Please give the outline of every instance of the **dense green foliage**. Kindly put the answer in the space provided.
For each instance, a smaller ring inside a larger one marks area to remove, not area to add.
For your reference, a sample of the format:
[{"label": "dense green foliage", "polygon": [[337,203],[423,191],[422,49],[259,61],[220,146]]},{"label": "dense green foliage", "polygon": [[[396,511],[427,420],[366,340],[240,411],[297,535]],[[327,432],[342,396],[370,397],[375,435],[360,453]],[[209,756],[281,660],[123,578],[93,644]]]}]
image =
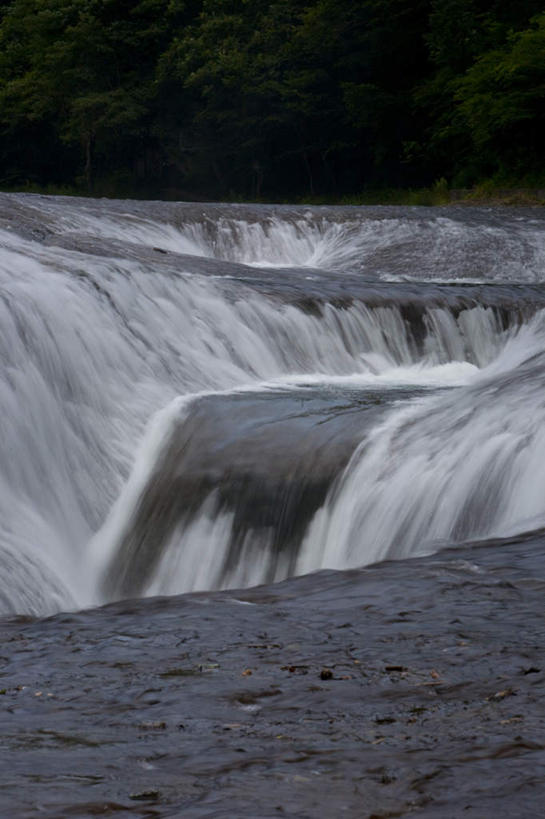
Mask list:
[{"label": "dense green foliage", "polygon": [[70,186],[95,192],[277,198],[307,194],[337,198],[366,188],[427,185],[440,178],[463,187],[491,177],[501,183],[542,178],[545,147],[545,13],[542,0],[357,0],[13,0],[0,3],[0,186]]}]

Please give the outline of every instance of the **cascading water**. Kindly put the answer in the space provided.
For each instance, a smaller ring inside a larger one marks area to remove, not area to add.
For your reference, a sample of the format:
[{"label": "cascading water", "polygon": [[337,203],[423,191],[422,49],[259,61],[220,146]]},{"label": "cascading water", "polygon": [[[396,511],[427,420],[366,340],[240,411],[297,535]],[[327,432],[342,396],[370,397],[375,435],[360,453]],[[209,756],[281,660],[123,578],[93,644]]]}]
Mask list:
[{"label": "cascading water", "polygon": [[545,397],[543,393],[545,316],[542,312],[516,339],[507,344],[497,360],[454,395],[429,396],[394,413],[365,436],[346,469],[309,528],[296,569],[302,573],[315,567],[317,560],[321,565],[344,568],[382,560],[426,554],[447,543],[512,535],[545,525]]},{"label": "cascading water", "polygon": [[543,380],[545,221],[538,211],[493,211],[482,209],[296,208],[89,201],[17,195],[0,195],[0,562],[0,610],[40,614],[129,596],[253,584],[319,568],[363,565],[387,557],[409,557],[454,541],[503,535],[542,523],[545,505],[540,477],[545,457]]}]

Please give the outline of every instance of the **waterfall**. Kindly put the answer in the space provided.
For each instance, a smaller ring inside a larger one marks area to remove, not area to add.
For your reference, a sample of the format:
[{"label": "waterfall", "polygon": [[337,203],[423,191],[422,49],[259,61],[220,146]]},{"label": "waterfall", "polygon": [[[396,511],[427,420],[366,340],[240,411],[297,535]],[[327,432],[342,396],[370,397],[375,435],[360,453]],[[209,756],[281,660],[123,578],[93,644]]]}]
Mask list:
[{"label": "waterfall", "polygon": [[0,606],[3,611],[42,613],[90,605],[128,594],[173,593],[195,589],[254,584],[320,568],[362,565],[388,557],[407,557],[456,541],[502,534],[540,518],[541,400],[544,296],[545,222],[534,212],[467,210],[308,208],[113,202],[2,194],[0,198],[0,512],[2,516]]},{"label": "waterfall", "polygon": [[542,387],[545,374],[545,316],[542,312],[532,324],[504,349],[497,360],[464,387],[450,395],[430,396],[394,412],[365,436],[308,530],[296,570],[301,573],[322,566],[343,568],[428,553],[445,544],[510,535],[545,525],[545,400]]}]

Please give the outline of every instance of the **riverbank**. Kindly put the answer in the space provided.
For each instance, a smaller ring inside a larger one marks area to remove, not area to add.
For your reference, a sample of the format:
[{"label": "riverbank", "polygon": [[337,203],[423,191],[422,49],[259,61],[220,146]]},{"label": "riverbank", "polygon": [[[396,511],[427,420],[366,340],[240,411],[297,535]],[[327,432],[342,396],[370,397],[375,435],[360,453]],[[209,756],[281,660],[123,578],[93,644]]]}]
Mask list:
[{"label": "riverbank", "polygon": [[257,198],[233,196],[229,197],[212,197],[176,188],[158,191],[141,191],[97,186],[93,192],[83,189],[64,186],[49,186],[45,187],[30,185],[22,189],[0,188],[3,193],[34,193],[43,195],[91,198],[148,200],[210,203],[219,201],[238,204],[300,204],[333,206],[338,205],[367,206],[385,205],[398,206],[444,206],[453,204],[483,206],[545,206],[545,187],[499,187],[485,184],[470,188],[450,188],[442,179],[433,186],[407,189],[397,188],[378,189],[342,196],[295,195],[288,200],[263,197]]},{"label": "riverbank", "polygon": [[515,187],[507,188],[483,185],[472,188],[454,189],[441,182],[431,187],[408,189],[382,189],[374,191],[365,191],[360,194],[342,197],[334,203],[324,198],[313,198],[300,200],[313,204],[336,204],[368,206],[379,205],[412,206],[443,206],[455,204],[479,206],[545,206],[545,188],[535,188]]},{"label": "riverbank", "polygon": [[370,819],[409,816],[424,819],[533,817],[540,814],[544,788],[545,724],[542,706],[545,660],[542,644],[543,535],[448,551],[435,556],[373,566],[363,570],[317,573],[259,589],[132,601],[46,619],[12,618],[0,621],[3,646],[0,698],[0,722],[4,755],[0,788],[6,815],[52,817],[292,817],[343,816]]}]

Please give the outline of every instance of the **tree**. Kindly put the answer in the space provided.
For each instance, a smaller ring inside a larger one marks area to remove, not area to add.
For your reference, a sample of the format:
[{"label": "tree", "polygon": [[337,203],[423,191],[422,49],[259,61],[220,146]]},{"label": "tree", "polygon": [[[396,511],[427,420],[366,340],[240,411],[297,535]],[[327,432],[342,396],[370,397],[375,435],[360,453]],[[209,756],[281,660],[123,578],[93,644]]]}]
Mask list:
[{"label": "tree", "polygon": [[545,141],[545,13],[533,18],[530,28],[509,35],[505,47],[489,51],[482,55],[457,83],[455,97],[458,115],[469,133],[476,153],[492,172],[505,171],[519,173],[540,171]]},{"label": "tree", "polygon": [[[69,156],[78,156],[88,186],[92,187],[96,164],[104,172],[137,157],[144,143],[150,141],[152,104],[155,92],[153,74],[160,50],[166,46],[169,21],[179,13],[178,4],[167,0],[144,0],[136,5],[126,0],[59,0],[14,0],[4,15],[0,29],[0,96],[1,124],[4,146],[33,142],[37,134],[50,135],[50,155],[37,163],[36,173],[56,178],[63,169],[71,177],[77,172],[73,162],[66,168],[64,143],[69,147]],[[57,166],[55,154],[60,160]]]},{"label": "tree", "polygon": [[[435,176],[447,176],[463,186],[469,185],[498,168],[498,159],[487,153],[470,123],[476,117],[469,114],[470,85],[481,84],[481,103],[488,107],[487,95],[503,94],[500,85],[494,88],[491,74],[488,79],[488,91],[484,92],[484,77],[478,78],[486,65],[492,75],[495,70],[495,61],[502,62],[505,47],[513,35],[513,29],[522,30],[541,6],[541,0],[520,0],[515,4],[507,0],[432,0],[428,31],[426,35],[432,66],[436,68],[414,92],[415,104],[423,111],[428,122],[416,150],[426,157]],[[478,69],[474,69],[484,56],[485,61]]]}]

